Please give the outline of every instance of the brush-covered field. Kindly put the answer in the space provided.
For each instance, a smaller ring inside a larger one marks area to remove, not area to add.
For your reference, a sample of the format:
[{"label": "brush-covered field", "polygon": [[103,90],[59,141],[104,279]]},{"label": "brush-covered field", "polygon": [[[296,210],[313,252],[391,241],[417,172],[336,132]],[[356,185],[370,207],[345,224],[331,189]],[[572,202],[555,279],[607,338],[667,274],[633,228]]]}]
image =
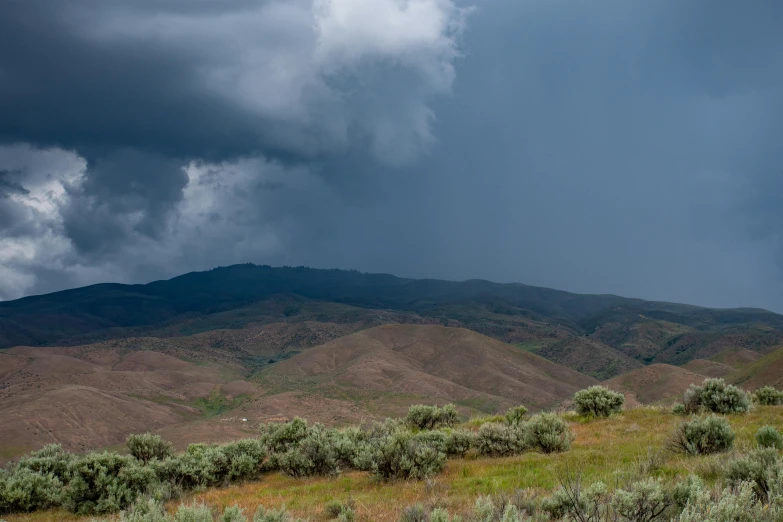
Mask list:
[{"label": "brush-covered field", "polygon": [[[530,446],[515,456],[486,456],[474,446],[463,456],[449,457],[442,470],[418,479],[382,477],[370,463],[365,471],[352,469],[325,476],[294,477],[284,471],[275,470],[264,473],[259,479],[243,481],[218,487],[197,488],[177,495],[166,503],[166,509],[173,515],[181,504],[203,504],[218,513],[231,506],[240,507],[250,521],[259,506],[271,509],[285,508],[291,517],[315,521],[337,519],[341,506],[350,506],[350,520],[371,521],[436,520],[439,507],[466,520],[506,520],[499,515],[494,518],[480,518],[475,507],[477,500],[489,496],[501,512],[510,504],[518,507],[519,517],[507,520],[548,520],[541,511],[536,518],[523,518],[522,512],[526,506],[539,506],[564,486],[584,490],[600,480],[609,491],[631,489],[631,485],[649,478],[655,479],[663,492],[670,492],[690,476],[698,476],[717,505],[722,487],[741,488],[731,470],[738,467],[732,464],[760,451],[756,435],[762,427],[769,426],[783,433],[783,406],[754,405],[747,413],[721,415],[716,417],[727,421],[735,436],[730,446],[708,454],[692,454],[674,451],[671,442],[679,427],[697,416],[674,414],[669,408],[643,407],[613,413],[607,417],[584,415],[571,411],[560,416],[568,425],[570,446],[547,453]],[[63,509],[4,515],[6,522],[42,522],[65,520],[95,520],[95,515],[77,515]],[[484,424],[501,421],[494,426],[502,426],[503,417],[469,419],[453,426],[451,430],[478,433]],[[562,520],[671,520],[667,518],[611,518],[609,514],[584,518],[565,510]],[[783,479],[780,449],[773,446],[779,474],[768,478],[773,487],[783,489]],[[771,513],[772,492],[764,499],[753,497],[766,513]],[[718,521],[724,518],[710,518],[702,513],[686,520]],[[101,520],[120,520],[120,514],[102,515]],[[724,520],[747,520],[741,517]]]}]

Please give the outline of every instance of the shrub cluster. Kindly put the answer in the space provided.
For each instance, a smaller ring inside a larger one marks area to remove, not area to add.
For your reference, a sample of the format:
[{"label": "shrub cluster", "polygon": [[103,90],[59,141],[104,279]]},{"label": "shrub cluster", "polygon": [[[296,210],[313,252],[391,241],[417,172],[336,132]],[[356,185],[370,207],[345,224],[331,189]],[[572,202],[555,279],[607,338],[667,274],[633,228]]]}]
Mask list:
[{"label": "shrub cluster", "polygon": [[585,390],[581,390],[576,393],[573,398],[577,411],[581,415],[589,415],[597,417],[607,417],[612,414],[620,411],[624,402],[624,395],[601,386],[593,386]]},{"label": "shrub cluster", "polygon": [[406,419],[407,423],[412,426],[424,430],[428,430],[447,427],[453,427],[456,423],[458,419],[458,414],[454,404],[448,404],[443,407],[424,405],[414,405],[410,407]]},{"label": "shrub cluster", "polygon": [[728,422],[723,418],[715,415],[711,415],[703,418],[697,418],[681,423],[675,431],[669,442],[669,447],[674,451],[694,455],[702,455],[721,452],[731,449],[735,436]]},{"label": "shrub cluster", "polygon": [[[167,513],[162,503],[150,498],[141,498],[121,514],[119,522],[304,522],[299,519],[294,519],[284,508],[279,510],[267,510],[263,506],[259,506],[252,518],[248,519],[243,510],[236,506],[228,506],[221,512],[216,512],[206,505],[197,503],[187,504],[181,504],[172,516]],[[95,522],[109,522],[99,520]]]},{"label": "shrub cluster", "polygon": [[483,424],[479,429],[475,442],[475,446],[479,454],[484,456],[497,457],[516,455],[521,453],[528,449],[535,449],[545,453],[561,452],[568,450],[573,439],[573,435],[567,424],[560,416],[550,413],[542,413],[531,417],[529,421],[513,424],[489,423]]},{"label": "shrub cluster", "polygon": [[767,425],[758,430],[755,436],[756,441],[760,447],[769,448],[780,450],[783,450],[783,436],[772,426]]},{"label": "shrub cluster", "polygon": [[722,414],[730,414],[747,413],[751,407],[751,400],[747,393],[733,385],[727,385],[724,379],[706,379],[701,386],[691,385],[684,395],[684,405],[685,413],[700,413],[706,411]]},{"label": "shrub cluster", "polygon": [[170,442],[166,441],[159,435],[147,434],[130,435],[126,441],[126,445],[131,455],[145,464],[154,459],[162,460],[168,457],[172,456],[172,446]]},{"label": "shrub cluster", "polygon": [[783,391],[779,391],[771,386],[766,386],[756,390],[753,395],[754,400],[760,405],[769,406],[774,406],[783,404]]}]

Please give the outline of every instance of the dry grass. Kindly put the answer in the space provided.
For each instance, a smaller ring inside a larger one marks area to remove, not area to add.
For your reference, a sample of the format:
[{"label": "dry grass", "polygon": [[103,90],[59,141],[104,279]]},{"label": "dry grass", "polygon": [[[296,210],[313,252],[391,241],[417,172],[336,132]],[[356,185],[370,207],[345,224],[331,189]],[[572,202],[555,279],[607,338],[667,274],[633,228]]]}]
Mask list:
[{"label": "dry grass", "polygon": [[[359,520],[396,522],[402,507],[416,503],[445,506],[456,512],[468,509],[477,495],[502,492],[510,493],[526,487],[544,494],[558,485],[558,474],[566,469],[581,470],[585,481],[590,482],[600,479],[611,485],[622,484],[646,467],[665,480],[672,480],[690,473],[698,473],[708,480],[713,480],[727,456],[689,457],[666,452],[658,454],[675,427],[683,419],[661,409],[641,407],[607,419],[586,420],[573,416],[569,419],[577,438],[570,452],[557,455],[530,453],[517,457],[501,459],[469,459],[449,461],[444,472],[430,481],[416,482],[379,483],[371,479],[367,473],[351,472],[334,479],[323,478],[295,479],[279,474],[270,475],[261,481],[206,491],[186,497],[187,501],[195,499],[219,508],[236,504],[251,513],[260,505],[275,507],[286,506],[293,514],[313,520],[327,520],[323,508],[328,501],[354,499]],[[729,420],[737,434],[737,448],[749,447],[758,428],[769,423],[783,431],[783,407],[761,407],[745,416],[730,416]],[[57,520],[83,520],[60,511],[6,517],[9,522],[45,522]]]}]

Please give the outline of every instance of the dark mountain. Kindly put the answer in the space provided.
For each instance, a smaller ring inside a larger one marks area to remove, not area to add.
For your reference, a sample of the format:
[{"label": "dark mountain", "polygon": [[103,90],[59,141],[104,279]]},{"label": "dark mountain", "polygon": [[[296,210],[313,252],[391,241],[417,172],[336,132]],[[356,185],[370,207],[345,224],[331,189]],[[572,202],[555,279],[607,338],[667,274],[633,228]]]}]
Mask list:
[{"label": "dark mountain", "polygon": [[[502,284],[481,280],[458,282],[428,279],[420,280],[401,278],[386,274],[367,274],[354,271],[313,269],[301,267],[274,267],[243,264],[186,274],[172,279],[140,285],[102,284],[0,303],[0,347],[52,344],[69,338],[116,328],[147,327],[177,320],[229,311],[282,294],[294,295],[317,301],[341,303],[369,309],[386,309],[413,312],[422,316],[461,320],[465,324],[477,316],[503,318],[492,325],[518,320],[561,326],[576,334],[590,333],[607,322],[620,323],[641,317],[685,325],[697,329],[710,329],[747,324],[761,324],[771,328],[783,328],[783,316],[759,309],[716,310],[676,304],[652,302],[609,295],[584,295],[514,283]],[[502,333],[490,334],[502,338]]]}]

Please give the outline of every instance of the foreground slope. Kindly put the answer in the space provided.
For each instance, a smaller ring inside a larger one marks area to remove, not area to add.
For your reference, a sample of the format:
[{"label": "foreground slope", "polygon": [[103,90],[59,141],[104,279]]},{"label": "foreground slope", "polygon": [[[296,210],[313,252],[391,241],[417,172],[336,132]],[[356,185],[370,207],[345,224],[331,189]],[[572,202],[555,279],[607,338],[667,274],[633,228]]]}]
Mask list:
[{"label": "foreground slope", "polygon": [[411,401],[431,400],[441,402],[451,401],[489,411],[499,411],[511,405],[521,403],[537,409],[552,407],[572,395],[575,391],[596,383],[595,379],[504,343],[465,329],[436,326],[404,325],[386,325],[359,332],[311,349],[283,362],[264,372],[262,381],[289,390],[310,388],[328,396],[339,397],[348,393],[386,393],[409,396]]}]

